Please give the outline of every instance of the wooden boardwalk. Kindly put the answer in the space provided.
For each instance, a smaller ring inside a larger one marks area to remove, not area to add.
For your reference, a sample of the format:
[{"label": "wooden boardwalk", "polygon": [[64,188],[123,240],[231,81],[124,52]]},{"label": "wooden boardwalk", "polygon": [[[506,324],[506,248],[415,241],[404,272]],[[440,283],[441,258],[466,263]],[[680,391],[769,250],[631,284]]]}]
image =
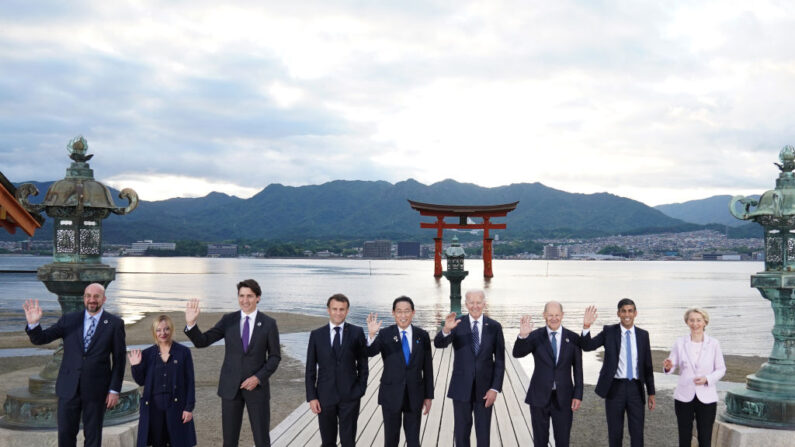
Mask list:
[{"label": "wooden boardwalk", "polygon": [[[532,438],[529,406],[524,403],[529,380],[519,364],[511,355],[510,348],[506,346],[506,371],[502,391],[496,401],[491,423],[491,444],[495,446],[532,446]],[[452,370],[453,348],[441,349],[433,349],[434,383],[434,399],[429,415],[423,416],[420,432],[420,438],[422,446],[453,446],[453,418],[452,399],[445,398]],[[357,446],[383,446],[383,423],[381,410],[377,402],[378,389],[383,366],[380,355],[370,358],[370,372],[367,390],[362,399],[357,430]],[[309,409],[308,404],[303,404],[295,410],[270,433],[272,446],[320,446],[321,442],[317,418]],[[473,427],[471,441],[471,446],[477,446]],[[405,445],[402,432],[400,445]]]}]

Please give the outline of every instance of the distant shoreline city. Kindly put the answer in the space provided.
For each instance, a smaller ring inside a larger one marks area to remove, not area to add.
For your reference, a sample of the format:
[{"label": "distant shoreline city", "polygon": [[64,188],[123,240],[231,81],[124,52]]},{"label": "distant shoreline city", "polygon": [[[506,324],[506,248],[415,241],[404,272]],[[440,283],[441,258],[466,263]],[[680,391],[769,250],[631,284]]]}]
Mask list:
[{"label": "distant shoreline city", "polygon": [[[700,230],[691,232],[609,236],[588,239],[574,238],[523,240],[494,240],[494,259],[597,260],[689,260],[736,261],[763,260],[764,242],[762,238],[729,238],[723,233],[713,230]],[[103,244],[103,256],[156,256],[161,257],[180,256],[215,257],[293,258],[433,259],[433,245],[414,241],[396,241],[380,239],[364,241],[343,241],[267,242],[265,247],[255,243],[208,243],[196,241],[157,242],[152,240],[144,240],[129,244]],[[28,240],[24,241],[0,241],[0,254],[15,254],[48,255],[52,253],[52,240]],[[461,241],[468,258],[478,259],[481,255],[482,244],[481,240]]]}]

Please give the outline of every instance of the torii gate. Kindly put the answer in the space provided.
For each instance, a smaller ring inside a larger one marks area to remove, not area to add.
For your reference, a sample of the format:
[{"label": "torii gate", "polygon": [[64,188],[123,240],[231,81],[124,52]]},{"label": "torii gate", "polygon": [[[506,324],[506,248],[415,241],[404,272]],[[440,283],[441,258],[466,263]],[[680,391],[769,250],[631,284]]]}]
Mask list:
[{"label": "torii gate", "polygon": [[[493,278],[492,265],[492,239],[489,233],[489,229],[506,229],[506,223],[491,223],[490,218],[495,217],[505,217],[509,212],[514,210],[519,202],[496,205],[446,205],[422,203],[408,200],[412,208],[420,212],[421,216],[433,216],[437,218],[436,222],[420,222],[420,228],[437,228],[437,234],[434,238],[435,245],[434,252],[434,277],[442,277],[442,265],[441,260],[443,233],[443,229],[462,229],[466,230],[477,229],[483,229],[483,246],[484,278]],[[482,218],[483,222],[479,224],[467,224],[467,218]],[[458,224],[444,222],[444,217],[459,217]]]}]

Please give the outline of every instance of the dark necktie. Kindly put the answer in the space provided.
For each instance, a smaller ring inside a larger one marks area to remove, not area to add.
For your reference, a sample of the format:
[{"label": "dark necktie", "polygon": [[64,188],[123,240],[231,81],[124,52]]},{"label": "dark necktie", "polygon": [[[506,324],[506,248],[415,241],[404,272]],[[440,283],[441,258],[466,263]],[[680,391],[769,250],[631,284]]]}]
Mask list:
[{"label": "dark necktie", "polygon": [[248,348],[249,344],[250,333],[249,318],[250,317],[246,316],[245,319],[242,332],[242,339],[243,353],[247,353]]},{"label": "dark necktie", "polygon": [[410,364],[409,363],[410,357],[410,348],[408,340],[406,335],[406,331],[404,329],[402,332],[402,348],[406,365]]},{"label": "dark necktie", "polygon": [[631,345],[631,337],[630,332],[628,329],[625,334],[626,346],[626,353],[627,371],[627,379],[631,380],[634,378],[633,371],[633,367]]},{"label": "dark necktie", "polygon": [[85,337],[84,342],[84,352],[87,352],[90,343],[93,336],[95,332],[96,324],[96,318],[94,317],[90,317],[90,325]]},{"label": "dark necktie", "polygon": [[335,334],[332,345],[332,348],[334,355],[338,357],[340,352],[341,343],[340,342],[340,327],[338,326],[334,328]]},{"label": "dark necktie", "polygon": [[557,349],[556,332],[552,332],[551,335],[551,344],[553,355],[553,360],[556,365],[557,361]]},{"label": "dark necktie", "polygon": [[472,338],[474,354],[477,356],[479,352],[480,344],[480,339],[478,329],[478,321],[473,322],[472,333]]}]

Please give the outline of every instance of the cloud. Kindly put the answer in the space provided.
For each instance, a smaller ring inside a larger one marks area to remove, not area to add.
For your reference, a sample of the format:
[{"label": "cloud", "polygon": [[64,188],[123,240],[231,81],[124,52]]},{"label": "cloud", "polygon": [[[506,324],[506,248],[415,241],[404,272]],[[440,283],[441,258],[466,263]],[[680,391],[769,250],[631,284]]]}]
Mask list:
[{"label": "cloud", "polygon": [[63,147],[75,135],[84,134],[96,156],[91,164],[100,180],[174,186],[158,189],[180,195],[209,188],[246,196],[270,183],[301,185],[340,179],[399,181],[410,177],[428,183],[448,178],[489,186],[537,181],[572,192],[613,192],[653,204],[700,198],[707,194],[770,189],[777,172],[770,167],[782,145],[793,142],[795,48],[789,43],[795,15],[779,2],[668,2],[563,2],[319,1],[221,4],[209,1],[139,2],[51,2],[44,5],[13,1],[0,3],[0,169],[13,181],[60,179],[68,161]]}]

